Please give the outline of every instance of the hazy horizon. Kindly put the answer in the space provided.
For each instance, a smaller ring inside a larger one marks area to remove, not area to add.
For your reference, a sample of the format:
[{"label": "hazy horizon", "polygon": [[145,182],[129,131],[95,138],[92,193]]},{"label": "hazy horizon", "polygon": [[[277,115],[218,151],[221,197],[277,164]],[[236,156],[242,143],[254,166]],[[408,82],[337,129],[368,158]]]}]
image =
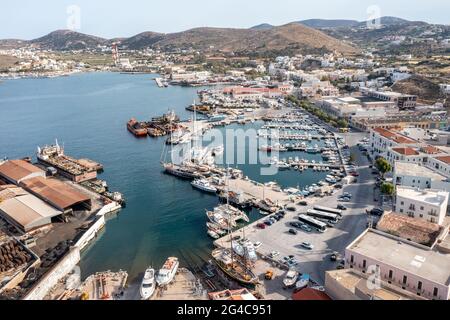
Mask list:
[{"label": "hazy horizon", "polygon": [[408,1],[404,0],[394,1],[382,0],[372,1],[340,0],[342,1],[317,0],[313,2],[298,0],[282,0],[275,2],[266,0],[258,1],[218,0],[214,1],[194,0],[189,2],[179,0],[163,3],[153,3],[144,0],[114,1],[99,0],[94,2],[85,0],[62,0],[52,4],[50,0],[35,1],[29,0],[18,0],[12,3],[5,3],[1,5],[4,14],[0,22],[0,39],[19,39],[28,40],[37,38],[56,30],[68,29],[105,38],[128,37],[146,31],[166,33],[178,32],[198,27],[248,28],[265,23],[276,25],[281,25],[296,21],[312,19],[339,19],[365,21],[377,16],[393,16],[409,20],[440,24],[449,24],[450,1],[442,0],[432,0],[425,2],[418,0]]}]

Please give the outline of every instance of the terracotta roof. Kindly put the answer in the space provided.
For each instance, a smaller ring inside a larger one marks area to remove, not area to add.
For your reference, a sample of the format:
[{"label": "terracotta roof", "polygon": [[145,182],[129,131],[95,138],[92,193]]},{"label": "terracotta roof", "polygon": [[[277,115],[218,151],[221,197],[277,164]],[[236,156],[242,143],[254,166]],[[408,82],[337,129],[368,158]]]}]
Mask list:
[{"label": "terracotta roof", "polygon": [[378,127],[377,127],[373,129],[373,130],[381,135],[386,138],[401,144],[409,144],[416,143],[418,142],[414,140],[405,136],[386,129]]},{"label": "terracotta roof", "polygon": [[82,193],[73,187],[56,179],[52,178],[47,179],[40,177],[28,179],[20,183],[23,187],[39,197],[47,201],[58,208],[67,209],[77,204],[91,200],[90,197]]},{"label": "terracotta roof", "polygon": [[450,156],[441,156],[434,158],[436,159],[443,162],[447,164],[450,164]]},{"label": "terracotta roof", "polygon": [[421,148],[422,153],[423,152],[429,154],[435,154],[443,152],[438,148],[433,146],[428,145]]},{"label": "terracotta roof", "polygon": [[0,175],[1,175],[11,180],[17,181],[22,179],[28,176],[33,173],[39,172],[43,173],[44,171],[26,161],[22,160],[10,160],[0,165]]},{"label": "terracotta roof", "polygon": [[399,148],[392,148],[392,150],[400,154],[408,156],[413,155],[419,155],[419,152],[418,152],[414,149],[410,147],[401,147]]},{"label": "terracotta roof", "polygon": [[409,239],[414,242],[426,245],[432,245],[441,231],[441,227],[439,225],[420,219],[409,217],[405,215],[392,212],[393,213],[385,213],[377,224],[377,229],[389,233],[394,234],[404,239]]},{"label": "terracotta roof", "polygon": [[297,292],[293,293],[292,298],[294,300],[331,300],[331,298],[324,292],[315,289],[309,288],[305,288]]}]

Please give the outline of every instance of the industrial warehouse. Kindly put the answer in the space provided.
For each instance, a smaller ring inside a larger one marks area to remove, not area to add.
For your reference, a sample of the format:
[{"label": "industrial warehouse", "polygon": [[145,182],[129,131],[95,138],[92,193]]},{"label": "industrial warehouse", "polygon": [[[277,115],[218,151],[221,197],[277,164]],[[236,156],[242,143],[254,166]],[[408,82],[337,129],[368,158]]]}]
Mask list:
[{"label": "industrial warehouse", "polygon": [[[121,206],[115,201],[80,184],[60,170],[55,171],[43,163],[33,164],[29,158],[18,160],[4,160],[0,162],[0,297],[17,298],[24,298],[41,294],[42,286],[53,285],[58,278],[57,268],[59,264],[76,264],[79,260],[81,250],[93,239],[105,224],[104,215],[110,212],[117,211]],[[94,161],[84,159],[79,160],[88,171],[96,173],[102,166]]]}]

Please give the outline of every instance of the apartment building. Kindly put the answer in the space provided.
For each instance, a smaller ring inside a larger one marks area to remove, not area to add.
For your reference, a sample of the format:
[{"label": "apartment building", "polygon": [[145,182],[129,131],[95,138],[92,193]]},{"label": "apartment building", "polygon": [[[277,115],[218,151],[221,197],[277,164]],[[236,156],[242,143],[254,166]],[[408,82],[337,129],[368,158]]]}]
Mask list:
[{"label": "apartment building", "polygon": [[449,300],[450,296],[450,256],[429,247],[418,244],[374,229],[367,229],[348,246],[345,251],[345,264],[346,268],[354,269],[364,274],[372,274],[377,275],[380,280],[401,289],[423,298],[439,300]]},{"label": "apartment building", "polygon": [[396,92],[388,91],[381,91],[370,89],[365,87],[361,87],[360,92],[364,95],[378,100],[394,102],[398,108],[402,110],[407,109],[411,109],[415,107],[417,103],[417,96],[413,95],[409,95]]},{"label": "apartment building", "polygon": [[394,184],[401,186],[405,186],[414,188],[427,189],[437,189],[444,190],[450,192],[450,181],[448,177],[424,165],[421,165],[417,163],[411,163],[396,161],[394,165],[394,169],[393,180]]},{"label": "apartment building", "polygon": [[447,211],[449,193],[446,191],[434,189],[422,189],[404,186],[397,186],[396,191],[396,198],[394,211],[400,214],[404,214],[410,217],[424,220],[441,225],[443,224]]},{"label": "apartment building", "polygon": [[331,96],[335,96],[339,95],[339,89],[338,89],[332,85],[329,81],[320,81],[316,80],[318,81],[310,81],[304,82],[301,86],[299,90],[299,92],[302,97],[306,97],[310,98],[314,97]]},{"label": "apartment building", "polygon": [[377,127],[370,130],[370,138],[369,143],[371,151],[373,158],[380,156],[389,159],[393,162],[394,158],[388,153],[391,148],[398,148],[402,147],[415,146],[419,143],[418,141],[401,134],[393,130],[384,129],[384,128]]}]

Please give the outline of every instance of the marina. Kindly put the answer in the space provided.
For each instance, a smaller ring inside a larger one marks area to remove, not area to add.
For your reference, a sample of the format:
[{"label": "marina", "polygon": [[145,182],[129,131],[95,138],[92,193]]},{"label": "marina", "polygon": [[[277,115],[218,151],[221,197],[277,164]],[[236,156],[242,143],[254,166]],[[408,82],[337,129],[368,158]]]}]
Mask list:
[{"label": "marina", "polygon": [[[127,207],[123,208],[119,219],[110,219],[103,233],[82,253],[81,262],[82,275],[87,275],[106,270],[125,268],[129,274],[128,281],[131,287],[140,285],[143,274],[151,260],[153,267],[163,264],[167,256],[180,256],[180,266],[201,265],[212,257],[212,241],[224,237],[230,228],[239,228],[264,217],[260,212],[273,212],[300,199],[320,188],[318,183],[336,170],[332,164],[320,164],[322,153],[315,154],[300,150],[288,151],[286,159],[277,160],[287,163],[290,170],[280,170],[275,178],[270,176],[258,178],[261,165],[242,165],[238,170],[208,163],[208,157],[200,156],[201,152],[197,152],[188,165],[176,165],[172,164],[162,167],[159,159],[164,149],[172,145],[166,145],[166,137],[148,140],[134,139],[126,131],[122,134],[91,135],[102,141],[96,149],[91,149],[72,143],[66,149],[75,154],[82,153],[99,160],[109,169],[85,186],[100,193],[106,188],[101,181],[108,180],[108,186],[120,189],[127,199]],[[187,141],[205,132],[217,123],[204,120],[178,122],[186,130],[183,135]],[[242,207],[242,209],[231,209],[236,213],[232,225],[223,224],[226,214],[210,220],[205,211],[220,211],[219,199]],[[190,90],[181,101],[169,103],[181,119],[192,119],[192,113],[183,109],[196,94],[196,90]],[[79,75],[89,80],[95,78],[109,81],[125,76],[126,82],[131,80],[144,83],[146,79],[143,74],[134,76],[98,74],[96,75]],[[137,108],[123,113],[122,119],[129,117],[130,113],[145,119],[150,114],[166,114],[167,104],[159,104],[160,110],[139,112]],[[222,146],[216,145],[209,148],[209,152],[217,157],[225,157],[228,151]],[[228,116],[224,118],[217,117],[218,122],[228,119],[230,128],[238,128],[244,125]],[[71,141],[68,131],[53,131],[50,135],[56,135],[65,141]],[[265,122],[248,120],[244,126],[261,129]],[[179,236],[176,241],[167,232],[176,223]],[[221,274],[226,274],[227,255],[218,257],[222,262]],[[108,253],[112,245],[120,259],[112,259]],[[232,282],[226,282],[227,275],[218,277],[228,284],[222,289],[235,287]],[[126,153],[129,158],[127,162],[114,162]],[[255,282],[250,272],[242,281]],[[327,172],[313,171],[314,167],[329,168]],[[208,285],[219,290],[220,285],[215,281]],[[168,91],[189,90],[169,86]],[[251,114],[252,119],[265,117],[263,113],[259,115]],[[53,81],[72,81],[73,78],[60,78]],[[120,122],[112,121],[120,123],[112,129],[122,132]],[[177,192],[176,204],[169,194]],[[127,179],[122,178],[118,171],[127,173]],[[187,251],[193,252],[194,256],[178,253]],[[277,119],[277,115],[265,115],[271,119]],[[246,270],[247,266],[240,264],[240,270]],[[153,208],[147,215],[145,208]],[[86,134],[90,133],[91,128],[85,128]],[[270,183],[278,178],[280,183]],[[154,186],[151,180],[160,182]],[[302,171],[294,168],[304,166]],[[117,104],[121,104],[118,93]],[[318,139],[325,143],[328,139]],[[132,187],[127,180],[132,179]],[[224,130],[229,127],[217,128]],[[198,188],[189,183],[197,184]],[[327,147],[321,144],[320,148]],[[123,243],[134,244],[130,246]]]}]

